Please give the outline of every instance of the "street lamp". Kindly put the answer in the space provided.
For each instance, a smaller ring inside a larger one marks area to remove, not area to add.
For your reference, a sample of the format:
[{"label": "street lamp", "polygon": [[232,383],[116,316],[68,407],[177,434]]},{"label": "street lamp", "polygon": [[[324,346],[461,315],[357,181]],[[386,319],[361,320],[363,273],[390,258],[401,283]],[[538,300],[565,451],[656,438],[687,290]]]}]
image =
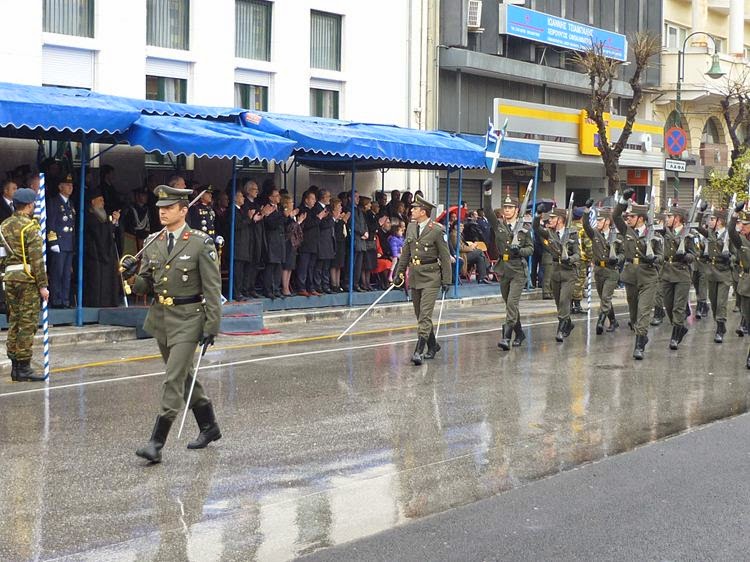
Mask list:
[{"label": "street lamp", "polygon": [[714,53],[712,56],[712,63],[710,69],[704,74],[713,79],[717,79],[722,77],[726,74],[722,71],[719,58],[718,47],[714,38],[710,35],[701,31],[696,31],[687,35],[683,42],[681,50],[678,51],[678,77],[676,87],[676,110],[677,116],[680,120],[679,126],[682,126],[681,105],[681,88],[684,78],[685,50],[688,39],[696,35],[701,34],[711,39],[714,45]]}]

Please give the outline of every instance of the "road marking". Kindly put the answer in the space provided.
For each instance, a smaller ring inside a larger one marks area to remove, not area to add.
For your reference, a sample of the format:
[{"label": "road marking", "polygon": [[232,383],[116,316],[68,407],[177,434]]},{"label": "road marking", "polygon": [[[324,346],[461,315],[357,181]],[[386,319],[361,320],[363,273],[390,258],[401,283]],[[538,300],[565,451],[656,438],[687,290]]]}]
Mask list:
[{"label": "road marking", "polygon": [[[408,339],[350,346],[298,352],[235,361],[210,365],[201,365],[200,370],[204,371],[281,359],[292,358],[367,349],[397,345],[413,342],[418,338],[410,338]],[[162,371],[74,383],[36,388],[4,393],[0,393],[0,398],[64,389],[146,378],[162,375],[166,372]],[[501,331],[502,327],[477,330],[440,335],[438,339],[446,339]],[[557,319],[530,323],[525,326],[537,326],[553,324],[557,324]],[[338,335],[334,335],[327,338],[334,338]],[[587,322],[592,321],[591,317]]]}]

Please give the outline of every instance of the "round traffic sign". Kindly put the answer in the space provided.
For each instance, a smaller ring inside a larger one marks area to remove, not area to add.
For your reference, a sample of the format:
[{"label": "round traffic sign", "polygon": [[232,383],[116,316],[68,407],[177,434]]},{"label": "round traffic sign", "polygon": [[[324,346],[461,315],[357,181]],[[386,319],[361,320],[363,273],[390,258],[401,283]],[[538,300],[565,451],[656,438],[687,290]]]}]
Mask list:
[{"label": "round traffic sign", "polygon": [[687,146],[687,134],[684,129],[675,126],[668,129],[665,134],[664,143],[667,153],[671,156],[680,156]]}]

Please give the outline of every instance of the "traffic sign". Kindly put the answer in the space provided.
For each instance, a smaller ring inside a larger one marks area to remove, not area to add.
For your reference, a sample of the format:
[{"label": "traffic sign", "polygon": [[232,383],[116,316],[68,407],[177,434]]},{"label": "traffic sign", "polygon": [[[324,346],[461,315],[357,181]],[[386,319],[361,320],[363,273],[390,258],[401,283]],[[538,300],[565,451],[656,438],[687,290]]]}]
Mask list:
[{"label": "traffic sign", "polygon": [[687,148],[687,134],[684,129],[677,127],[670,127],[665,134],[664,145],[667,151],[670,156],[679,156]]},{"label": "traffic sign", "polygon": [[686,161],[683,160],[665,159],[665,170],[669,171],[680,172],[686,172]]}]

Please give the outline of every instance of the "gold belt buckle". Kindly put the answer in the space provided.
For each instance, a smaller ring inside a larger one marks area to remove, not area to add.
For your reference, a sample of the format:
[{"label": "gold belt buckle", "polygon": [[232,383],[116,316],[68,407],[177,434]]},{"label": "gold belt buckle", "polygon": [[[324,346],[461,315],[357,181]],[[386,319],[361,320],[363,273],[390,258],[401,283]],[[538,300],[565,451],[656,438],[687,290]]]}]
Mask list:
[{"label": "gold belt buckle", "polygon": [[174,301],[172,297],[165,297],[162,295],[159,296],[159,301],[161,305],[168,306],[172,306],[174,305]]},{"label": "gold belt buckle", "polygon": [[635,265],[639,265],[640,261],[641,260],[637,257],[633,258],[633,264]]},{"label": "gold belt buckle", "polygon": [[413,258],[412,260],[412,264],[415,265],[419,265],[421,264],[421,260],[417,258]]},{"label": "gold belt buckle", "polygon": [[606,262],[605,261],[601,261],[599,262],[600,266],[600,267],[604,267],[606,266]]},{"label": "gold belt buckle", "polygon": [[506,262],[509,261],[510,256],[507,254],[503,254],[502,259],[502,261]]}]

